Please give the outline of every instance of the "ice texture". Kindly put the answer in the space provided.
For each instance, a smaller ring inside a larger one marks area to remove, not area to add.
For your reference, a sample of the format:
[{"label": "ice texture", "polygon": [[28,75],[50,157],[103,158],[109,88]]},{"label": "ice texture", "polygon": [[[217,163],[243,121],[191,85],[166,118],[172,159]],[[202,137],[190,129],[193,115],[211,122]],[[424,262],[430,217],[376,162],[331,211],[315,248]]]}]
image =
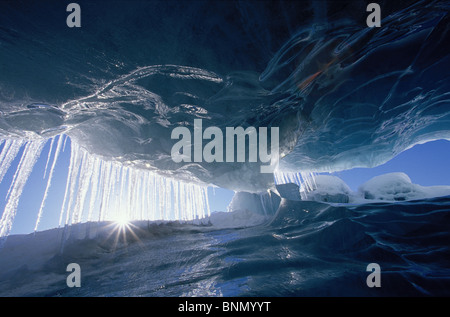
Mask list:
[{"label": "ice texture", "polygon": [[231,228],[242,228],[255,226],[260,225],[266,222],[270,219],[269,215],[265,215],[260,213],[256,213],[248,209],[242,209],[240,210],[235,210],[231,212],[223,212],[223,211],[212,213],[209,219],[209,223],[216,228],[220,229]]},{"label": "ice texture", "polygon": [[[0,134],[5,139],[17,138],[26,139],[50,138],[64,133],[89,152],[106,160],[129,164],[181,180],[219,186],[238,191],[259,192],[274,188],[273,175],[260,173],[260,163],[208,163],[204,162],[174,163],[170,155],[174,142],[169,136],[173,128],[184,125],[192,130],[194,119],[203,119],[203,127],[280,127],[280,170],[294,172],[331,172],[357,167],[372,167],[383,163],[413,145],[437,139],[450,139],[449,74],[449,2],[428,1],[404,2],[383,1],[382,28],[368,28],[360,18],[366,14],[364,5],[350,1],[346,8],[331,1],[257,2],[192,2],[172,1],[116,3],[105,10],[103,3],[94,1],[83,9],[83,14],[94,16],[103,11],[102,19],[94,19],[83,25],[82,33],[60,26],[60,14],[66,10],[64,4],[54,5],[53,1],[42,1],[26,11],[4,2],[0,11],[1,66],[0,79]],[[44,15],[46,23],[30,24],[29,21],[40,21]],[[107,184],[114,179],[105,178],[101,181]]]},{"label": "ice texture", "polygon": [[[32,171],[35,164],[41,153],[44,143],[41,139],[36,141],[29,142],[24,145],[20,160],[6,197],[7,201],[0,220],[0,246],[3,244],[4,240],[3,238],[8,236],[11,230],[17,210],[20,198],[28,178]],[[9,152],[6,156],[10,154]]]},{"label": "ice texture", "polygon": [[[108,223],[75,224],[62,252],[59,247],[63,228],[41,231],[35,234],[10,236],[0,254],[0,296],[56,296],[61,297],[128,296],[182,297],[197,296],[250,297],[256,294],[266,297],[320,296],[353,297],[450,296],[449,242],[450,238],[449,207],[450,197],[417,201],[335,206],[320,202],[283,200],[276,214],[269,218],[249,211],[238,211],[226,213],[212,213],[210,225],[207,221],[195,225],[187,223],[137,221],[124,232]],[[382,269],[382,287],[375,290],[366,286],[367,264],[376,262]],[[80,265],[82,288],[65,287],[68,274],[65,267],[74,261]],[[96,229],[96,234],[88,236],[89,226]]]},{"label": "ice texture", "polygon": [[247,210],[255,214],[263,215],[265,216],[274,214],[278,208],[280,201],[280,197],[275,193],[271,191],[261,193],[236,192],[231,201],[228,207],[229,212],[239,211],[243,211]]},{"label": "ice texture", "polygon": [[276,188],[278,193],[279,193],[280,197],[291,200],[296,201],[302,200],[300,193],[300,189],[298,184],[292,183],[286,183],[284,184],[276,184]]}]

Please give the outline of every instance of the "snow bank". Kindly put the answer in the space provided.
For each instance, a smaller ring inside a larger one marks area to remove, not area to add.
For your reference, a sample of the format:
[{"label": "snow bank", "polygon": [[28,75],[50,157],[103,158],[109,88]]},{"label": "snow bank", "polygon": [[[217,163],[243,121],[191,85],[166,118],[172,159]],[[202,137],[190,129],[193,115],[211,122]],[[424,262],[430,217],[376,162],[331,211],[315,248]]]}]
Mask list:
[{"label": "snow bank", "polygon": [[302,198],[305,200],[311,200],[325,202],[344,203],[348,203],[352,194],[351,190],[345,182],[339,178],[335,176],[329,175],[318,175],[314,177],[313,189],[309,191],[304,189],[301,193]]},{"label": "snow bank", "polygon": [[412,183],[410,178],[404,173],[390,173],[385,175],[376,176],[359,187],[358,194],[365,199],[374,200],[401,201],[410,200],[414,200],[430,198],[450,195],[450,186],[434,186],[426,187]]},{"label": "snow bank", "polygon": [[390,173],[374,177],[360,186],[356,192],[352,191],[349,187],[343,180],[336,176],[330,175],[316,175],[309,186],[301,186],[299,192],[300,199],[291,199],[296,197],[293,186],[279,190],[281,197],[291,200],[315,201],[333,203],[354,203],[358,204],[366,203],[370,201],[401,201],[416,200],[446,196],[450,195],[450,186],[423,186],[412,183],[411,179],[405,173],[398,172],[394,173]]}]

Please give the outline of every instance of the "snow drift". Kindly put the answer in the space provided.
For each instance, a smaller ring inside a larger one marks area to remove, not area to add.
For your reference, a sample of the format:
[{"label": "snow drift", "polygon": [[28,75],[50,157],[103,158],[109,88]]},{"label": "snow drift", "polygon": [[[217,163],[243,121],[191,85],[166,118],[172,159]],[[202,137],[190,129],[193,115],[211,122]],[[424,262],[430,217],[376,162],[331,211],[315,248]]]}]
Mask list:
[{"label": "snow drift", "polygon": [[365,183],[359,187],[358,192],[364,199],[375,200],[399,201],[412,200],[416,200],[450,195],[450,186],[429,186],[427,187],[412,183],[409,177],[404,173],[390,173],[375,177]]},{"label": "snow drift", "polygon": [[[333,175],[314,175],[308,185],[301,181],[299,184],[292,183],[277,185],[278,188],[289,185],[291,189],[290,193],[283,190],[277,192],[282,197],[289,200],[294,200],[315,201],[333,203],[359,203],[363,204],[375,201],[401,201],[418,200],[437,197],[450,196],[450,186],[422,186],[417,184],[413,184],[408,176],[405,173],[398,172],[380,175],[372,178],[360,186],[356,192],[352,191],[344,181],[338,177]],[[300,199],[292,199],[293,195],[294,186],[296,186],[297,193]],[[293,180],[299,179],[291,175],[286,178]]]}]

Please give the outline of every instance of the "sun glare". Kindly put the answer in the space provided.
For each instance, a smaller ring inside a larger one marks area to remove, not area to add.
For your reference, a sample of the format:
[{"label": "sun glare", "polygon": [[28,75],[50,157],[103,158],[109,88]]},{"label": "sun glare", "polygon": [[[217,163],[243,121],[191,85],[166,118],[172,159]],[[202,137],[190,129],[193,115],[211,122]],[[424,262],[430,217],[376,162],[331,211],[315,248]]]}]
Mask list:
[{"label": "sun glare", "polygon": [[141,242],[138,236],[135,231],[139,231],[139,227],[134,224],[132,220],[128,218],[126,214],[119,214],[114,218],[113,218],[109,225],[107,226],[111,228],[109,235],[108,233],[107,239],[113,237],[113,246],[114,250],[118,245],[128,245],[128,243],[134,241]]},{"label": "sun glare", "polygon": [[128,226],[129,222],[129,219],[125,216],[127,215],[119,215],[115,220],[115,221],[119,226],[124,227]]}]

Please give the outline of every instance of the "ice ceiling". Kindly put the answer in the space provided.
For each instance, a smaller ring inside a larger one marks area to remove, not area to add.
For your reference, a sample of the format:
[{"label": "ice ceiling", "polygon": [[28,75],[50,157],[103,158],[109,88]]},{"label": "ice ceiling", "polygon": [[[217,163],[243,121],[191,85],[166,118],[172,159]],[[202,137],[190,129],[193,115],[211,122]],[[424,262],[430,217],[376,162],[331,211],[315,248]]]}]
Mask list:
[{"label": "ice ceiling", "polygon": [[441,138],[450,139],[450,65],[449,2],[438,1],[379,1],[383,14],[382,27],[367,28],[365,4],[357,1],[139,1],[128,2],[81,1],[82,28],[68,28],[64,22],[67,16],[65,4],[58,1],[1,3],[0,18],[0,134],[2,138],[29,139],[49,138],[64,133],[90,153],[112,160],[154,171],[162,175],[244,191],[260,191],[272,187],[273,175],[260,173],[260,163],[174,163],[170,155],[174,141],[169,137],[176,126],[192,127],[195,119],[203,119],[203,126],[232,127],[280,127],[280,169],[286,171],[333,171],[381,164],[412,145]]}]

